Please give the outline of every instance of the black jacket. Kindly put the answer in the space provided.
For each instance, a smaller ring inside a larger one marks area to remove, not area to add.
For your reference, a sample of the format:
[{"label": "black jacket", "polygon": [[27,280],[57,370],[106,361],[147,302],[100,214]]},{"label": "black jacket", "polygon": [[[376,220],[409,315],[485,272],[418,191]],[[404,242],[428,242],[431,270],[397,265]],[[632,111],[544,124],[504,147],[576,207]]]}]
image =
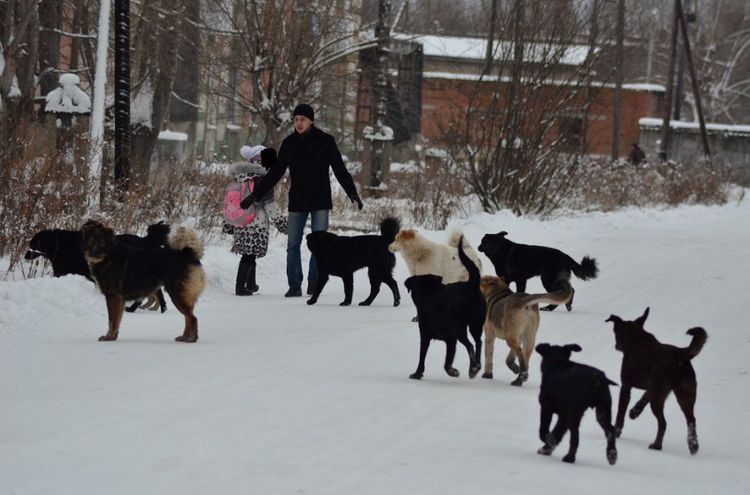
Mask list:
[{"label": "black jacket", "polygon": [[356,187],[351,176],[345,167],[340,153],[333,137],[312,125],[308,133],[300,134],[295,131],[284,139],[280,148],[277,164],[270,170],[263,180],[256,184],[252,195],[261,197],[279,181],[288,167],[290,174],[289,203],[288,208],[290,212],[303,212],[332,209],[331,189],[329,175],[329,167],[333,169],[334,174],[350,198],[357,195]]}]

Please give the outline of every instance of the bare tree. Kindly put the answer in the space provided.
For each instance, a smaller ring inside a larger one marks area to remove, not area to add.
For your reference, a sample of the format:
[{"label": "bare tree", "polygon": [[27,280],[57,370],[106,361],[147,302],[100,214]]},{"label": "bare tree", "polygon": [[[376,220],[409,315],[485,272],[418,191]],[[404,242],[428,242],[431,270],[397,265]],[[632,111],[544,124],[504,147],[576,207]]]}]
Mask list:
[{"label": "bare tree", "polygon": [[225,42],[214,44],[219,47],[209,55],[214,60],[219,59],[221,63],[209,66],[212,78],[217,82],[216,92],[253,115],[264,129],[266,142],[277,143],[291,119],[291,110],[302,98],[315,104],[323,93],[321,75],[331,75],[330,67],[361,49],[375,45],[375,39],[360,39],[358,16],[351,14],[340,6],[348,3],[335,0],[280,0],[273,2],[254,0],[210,0],[214,18],[212,22],[214,35]]}]

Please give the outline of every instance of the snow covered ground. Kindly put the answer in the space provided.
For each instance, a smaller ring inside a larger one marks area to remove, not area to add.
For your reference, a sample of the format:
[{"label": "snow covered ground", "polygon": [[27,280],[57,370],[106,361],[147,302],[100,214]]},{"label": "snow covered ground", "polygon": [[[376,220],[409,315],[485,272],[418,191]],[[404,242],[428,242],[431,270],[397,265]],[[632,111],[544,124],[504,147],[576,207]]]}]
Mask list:
[{"label": "snow covered ground", "polygon": [[[511,373],[498,364],[494,380],[467,378],[468,360],[460,348],[455,359],[462,376],[450,379],[443,371],[444,344],[432,343],[423,381],[408,380],[418,361],[418,329],[410,320],[415,311],[401,281],[408,275],[400,258],[396,269],[404,304],[394,309],[385,286],[372,307],[338,307],[344,295],[340,280],[333,277],[317,305],[309,308],[302,299],[285,299],[284,237],[274,237],[270,255],[259,262],[260,295],[240,299],[232,295],[237,260],[226,244],[209,246],[204,260],[210,283],[197,308],[201,339],[195,346],[173,342],[183,323],[172,304],[166,314],[143,312],[125,316],[117,343],[96,342],[107,326],[104,299],[87,280],[72,277],[0,282],[0,494],[324,494],[568,493],[585,494],[679,493],[744,494],[750,490],[750,430],[746,424],[750,399],[750,328],[747,323],[750,270],[750,202],[719,207],[690,206],[671,210],[629,210],[608,214],[593,213],[541,222],[499,213],[454,222],[476,247],[484,233],[506,230],[514,241],[557,246],[577,259],[589,254],[598,260],[601,277],[588,283],[573,279],[577,291],[574,310],[543,313],[538,342],[577,343],[584,348],[574,359],[599,367],[618,383],[621,354],[615,351],[611,324],[603,322],[612,312],[630,320],[651,306],[647,328],[665,342],[686,346],[688,328],[700,325],[707,329],[710,341],[694,361],[699,385],[696,413],[701,450],[695,457],[688,454],[685,421],[672,397],[667,402],[667,432],[662,453],[648,450],[657,425],[648,409],[636,422],[628,420],[618,444],[619,458],[615,467],[606,464],[604,438],[590,410],[584,419],[576,465],[561,463],[568,437],[551,458],[537,455],[539,355],[532,356],[530,380],[521,388],[510,387]],[[360,271],[355,279],[355,302],[367,296],[366,275]],[[448,232],[427,232],[432,240],[445,240]],[[528,284],[530,292],[542,290],[537,278]],[[506,347],[501,341],[495,349],[504,357]],[[493,269],[485,257],[485,274]]]}]

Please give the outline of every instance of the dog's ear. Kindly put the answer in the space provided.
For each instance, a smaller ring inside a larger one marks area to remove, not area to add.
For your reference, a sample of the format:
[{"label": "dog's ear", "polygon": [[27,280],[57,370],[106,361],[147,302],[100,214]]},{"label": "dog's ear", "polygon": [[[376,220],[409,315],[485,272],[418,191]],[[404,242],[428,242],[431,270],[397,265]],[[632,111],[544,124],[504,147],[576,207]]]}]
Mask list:
[{"label": "dog's ear", "polygon": [[651,307],[647,307],[644,312],[643,315],[636,319],[636,323],[638,323],[642,328],[649,314],[650,308]]},{"label": "dog's ear", "polygon": [[622,319],[620,317],[613,314],[612,314],[604,321],[607,322],[622,323]]},{"label": "dog's ear", "polygon": [[548,352],[550,348],[550,345],[546,343],[540,343],[542,344],[538,344],[535,348],[536,352],[543,356],[545,356]]},{"label": "dog's ear", "polygon": [[581,352],[582,348],[577,344],[569,344],[562,347],[564,348],[564,349],[570,352]]},{"label": "dog's ear", "polygon": [[501,237],[504,237],[508,235],[508,232],[506,231],[502,231],[497,234],[497,235]]},{"label": "dog's ear", "polygon": [[413,276],[408,278],[404,281],[404,284],[408,292],[411,292],[413,288],[415,281]]}]

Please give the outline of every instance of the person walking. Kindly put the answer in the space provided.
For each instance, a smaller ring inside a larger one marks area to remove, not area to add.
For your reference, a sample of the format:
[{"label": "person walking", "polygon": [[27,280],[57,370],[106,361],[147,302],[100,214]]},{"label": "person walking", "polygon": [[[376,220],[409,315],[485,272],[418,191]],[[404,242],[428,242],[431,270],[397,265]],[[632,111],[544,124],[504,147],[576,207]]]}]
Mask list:
[{"label": "person walking", "polygon": [[[275,201],[272,187],[261,195],[253,210],[254,218],[244,226],[235,226],[224,221],[223,233],[233,234],[234,240],[232,251],[241,255],[236,277],[235,294],[239,296],[246,296],[251,295],[259,290],[256,280],[256,260],[267,254],[271,222],[282,233],[287,234],[287,219]],[[274,148],[266,148],[262,145],[252,146],[245,145],[239,150],[244,161],[233,166],[231,172],[234,182],[257,184],[259,180],[266,176],[267,172],[276,162],[276,154]]]},{"label": "person walking", "polygon": [[[293,115],[294,131],[283,140],[278,155],[278,162],[263,179],[256,184],[253,193],[244,199],[240,206],[247,208],[268,192],[282,177],[289,168],[290,180],[288,211],[287,277],[289,287],[285,297],[302,297],[301,289],[303,278],[300,249],[305,224],[309,215],[312,231],[326,231],[328,227],[329,213],[332,208],[331,189],[329,170],[330,168],[351,201],[361,210],[363,206],[352,177],[346,168],[334,138],[314,125],[314,110],[309,104],[301,103],[294,108]],[[317,283],[318,272],[315,257],[311,256],[309,265],[307,293],[312,294]]]}]

